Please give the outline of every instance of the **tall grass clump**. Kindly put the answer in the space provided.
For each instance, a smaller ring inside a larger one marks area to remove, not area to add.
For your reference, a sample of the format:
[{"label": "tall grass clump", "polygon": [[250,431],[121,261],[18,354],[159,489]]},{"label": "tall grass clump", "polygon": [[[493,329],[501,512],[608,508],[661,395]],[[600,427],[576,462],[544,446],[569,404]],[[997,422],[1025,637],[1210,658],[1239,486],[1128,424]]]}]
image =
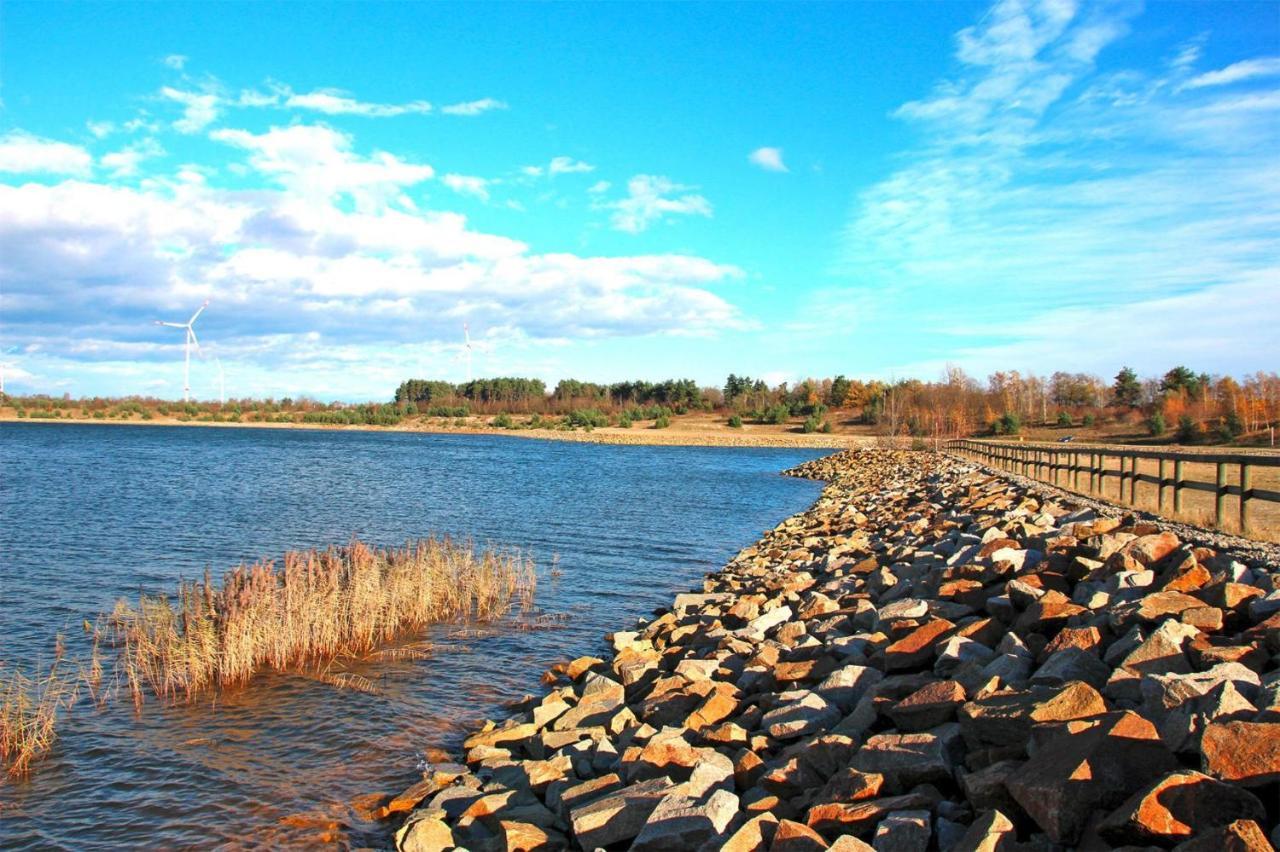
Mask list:
[{"label": "tall grass clump", "polygon": [[0,662],[0,763],[5,766],[9,775],[14,777],[26,775],[33,761],[48,751],[55,741],[58,715],[75,700],[76,680],[62,672],[62,643],[58,642],[59,651],[52,666],[46,672],[29,674]]},{"label": "tall grass clump", "polygon": [[489,620],[505,614],[513,604],[530,605],[535,581],[531,564],[520,556],[487,550],[481,552],[448,539],[429,538],[399,548],[373,549],[357,541],[346,547],[286,553],[280,565],[270,560],[228,571],[219,586],[209,577],[180,583],[176,597],[141,595],[136,607],[122,601],[111,616],[126,683],[138,704],[147,690],[164,699],[185,699],[210,689],[241,685],[263,670],[317,670],[336,658],[365,654],[396,638],[436,622]]}]

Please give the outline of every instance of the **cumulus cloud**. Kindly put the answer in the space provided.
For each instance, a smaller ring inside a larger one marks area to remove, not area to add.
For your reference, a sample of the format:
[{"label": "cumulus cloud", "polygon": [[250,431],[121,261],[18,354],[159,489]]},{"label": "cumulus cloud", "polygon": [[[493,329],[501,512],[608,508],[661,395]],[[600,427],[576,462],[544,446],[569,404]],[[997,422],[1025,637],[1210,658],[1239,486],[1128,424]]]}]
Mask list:
[{"label": "cumulus cloud", "polygon": [[[186,315],[206,297],[214,301],[202,318],[202,340],[241,376],[257,375],[260,391],[319,386],[306,374],[329,372],[337,351],[360,367],[352,372],[382,395],[435,346],[454,345],[458,323],[469,320],[474,331],[537,346],[572,340],[664,333],[707,334],[742,325],[740,312],[714,289],[743,275],[738,268],[691,255],[582,256],[570,253],[537,253],[518,240],[475,229],[457,212],[419,209],[402,194],[434,174],[430,166],[359,149],[351,136],[324,126],[295,125],[259,133],[229,129],[213,131],[210,138],[244,152],[248,169],[261,176],[258,188],[219,188],[215,171],[185,166],[172,176],[155,175],[132,186],[82,179],[0,186],[0,306],[7,338],[41,352],[42,388],[73,374],[79,382],[107,382],[120,393],[144,389],[157,375],[146,363],[174,359],[177,343],[159,334],[149,320]],[[456,192],[485,192],[485,179],[449,173],[440,180]],[[103,168],[127,171],[136,165],[123,148]]]},{"label": "cumulus cloud", "polygon": [[459,116],[475,116],[490,111],[507,109],[508,105],[503,101],[487,97],[481,99],[442,106],[441,112],[448,115]]},{"label": "cumulus cloud", "polygon": [[596,166],[566,156],[557,156],[552,159],[547,168],[547,172],[551,177],[560,174],[583,173],[594,171]]},{"label": "cumulus cloud", "polygon": [[441,180],[447,187],[460,194],[472,196],[486,202],[490,199],[490,195],[488,187],[490,182],[484,178],[450,173],[445,175]]},{"label": "cumulus cloud", "polygon": [[326,200],[346,194],[363,206],[393,201],[410,208],[413,204],[402,189],[433,178],[434,170],[430,165],[407,162],[387,152],[375,152],[366,158],[352,151],[352,140],[349,135],[323,125],[293,125],[288,127],[274,127],[261,135],[238,129],[217,130],[210,134],[211,138],[250,152],[249,164],[262,174],[299,195]]},{"label": "cumulus cloud", "polygon": [[135,177],[139,172],[139,167],[145,160],[163,156],[165,152],[158,142],[151,138],[147,138],[114,152],[104,155],[101,159],[102,166],[110,170],[113,178]]},{"label": "cumulus cloud", "polygon": [[752,151],[747,158],[751,163],[767,171],[784,172],[789,171],[783,160],[782,149],[774,147],[762,147]]},{"label": "cumulus cloud", "polygon": [[712,207],[707,198],[689,191],[696,188],[678,184],[663,176],[637,175],[627,182],[627,197],[601,205],[608,209],[612,209],[611,224],[614,229],[634,234],[645,231],[653,223],[667,220],[672,217],[694,215],[708,217],[712,216]]},{"label": "cumulus cloud", "polygon": [[212,91],[194,91],[177,89],[166,85],[160,89],[161,96],[182,106],[183,110],[182,118],[173,123],[172,127],[180,133],[191,134],[200,132],[218,118],[223,102],[219,95]]},{"label": "cumulus cloud", "polygon": [[0,172],[33,174],[80,175],[87,174],[92,166],[92,158],[86,150],[76,145],[44,139],[19,131],[12,131],[0,138]]},{"label": "cumulus cloud", "polygon": [[172,69],[180,71],[184,69],[190,57],[180,54],[171,54],[164,57],[162,61],[164,65]]}]

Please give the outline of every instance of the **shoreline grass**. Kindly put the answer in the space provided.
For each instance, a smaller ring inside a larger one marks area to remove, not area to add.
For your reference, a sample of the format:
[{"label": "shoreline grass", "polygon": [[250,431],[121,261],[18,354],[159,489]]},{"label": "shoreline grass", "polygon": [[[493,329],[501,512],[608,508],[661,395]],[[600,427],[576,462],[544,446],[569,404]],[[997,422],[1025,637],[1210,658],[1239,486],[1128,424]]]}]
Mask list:
[{"label": "shoreline grass", "polygon": [[528,606],[536,583],[531,563],[517,555],[477,550],[446,538],[428,538],[397,548],[374,549],[358,541],[342,548],[287,552],[281,562],[265,561],[231,570],[216,585],[207,573],[203,580],[181,582],[176,597],[141,595],[136,607],[121,601],[108,619],[119,652],[123,680],[138,705],[147,691],[163,699],[189,699],[209,689],[243,685],[260,671],[321,670],[332,660],[366,654],[398,637],[441,621],[489,621],[506,613],[513,604]]},{"label": "shoreline grass", "polygon": [[396,548],[373,548],[356,540],[344,547],[287,552],[279,562],[268,560],[231,569],[216,583],[207,570],[202,580],[180,581],[175,596],[141,594],[134,605],[121,599],[111,613],[84,627],[92,634],[92,656],[73,671],[64,660],[64,643],[59,635],[53,665],[26,670],[0,662],[0,762],[14,778],[29,773],[31,764],[54,745],[59,715],[72,707],[83,685],[99,707],[106,701],[101,645],[114,652],[113,682],[126,689],[139,709],[148,694],[171,702],[190,701],[204,693],[243,685],[264,671],[292,671],[339,688],[374,692],[373,684],[358,674],[330,671],[333,662],[344,659],[416,658],[429,654],[429,646],[387,650],[383,646],[439,622],[487,622],[505,615],[514,605],[528,610],[537,584],[532,562],[517,553],[486,549],[444,538],[425,538]]}]

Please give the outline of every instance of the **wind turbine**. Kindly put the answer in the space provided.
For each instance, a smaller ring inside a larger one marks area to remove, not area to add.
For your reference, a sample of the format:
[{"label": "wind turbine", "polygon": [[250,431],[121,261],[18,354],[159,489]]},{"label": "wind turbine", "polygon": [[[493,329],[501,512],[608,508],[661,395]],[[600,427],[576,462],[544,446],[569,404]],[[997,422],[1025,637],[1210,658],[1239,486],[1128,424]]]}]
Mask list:
[{"label": "wind turbine", "polygon": [[207,299],[186,323],[178,323],[159,321],[154,321],[157,325],[175,328],[185,329],[184,358],[184,402],[190,402],[189,370],[191,349],[193,344],[199,352],[199,344],[193,328],[193,324],[209,303]]}]

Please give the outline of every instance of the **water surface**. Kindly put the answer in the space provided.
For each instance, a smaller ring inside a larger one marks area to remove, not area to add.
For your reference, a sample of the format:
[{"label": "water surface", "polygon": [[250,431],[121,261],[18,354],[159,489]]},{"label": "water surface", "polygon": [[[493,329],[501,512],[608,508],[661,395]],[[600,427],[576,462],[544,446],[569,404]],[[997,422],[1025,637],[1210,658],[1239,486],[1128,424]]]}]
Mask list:
[{"label": "water surface", "polygon": [[0,784],[0,846],[5,848],[260,847],[316,843],[327,835],[349,845],[378,841],[377,826],[361,820],[349,801],[371,791],[395,792],[411,783],[426,748],[457,748],[466,726],[522,694],[539,691],[538,676],[551,662],[603,650],[602,634],[626,627],[718,567],[767,528],[813,502],[819,484],[778,476],[779,470],[823,454],[821,450],[610,446],[501,437],[368,432],[7,423],[0,428],[0,661],[52,655],[54,633],[63,631],[78,654],[82,620],[110,608],[119,597],[173,589],[175,580],[300,548],[342,544],[354,537],[385,546],[436,532],[524,550],[539,566],[538,608],[566,618],[561,629],[462,631],[442,625],[425,636],[439,648],[431,659],[360,664],[354,669],[378,683],[378,695],[342,690],[301,676],[275,675],[193,706],[165,707],[153,701],[136,715],[123,699],[100,711],[82,701],[62,726],[59,744],[25,782]]}]

